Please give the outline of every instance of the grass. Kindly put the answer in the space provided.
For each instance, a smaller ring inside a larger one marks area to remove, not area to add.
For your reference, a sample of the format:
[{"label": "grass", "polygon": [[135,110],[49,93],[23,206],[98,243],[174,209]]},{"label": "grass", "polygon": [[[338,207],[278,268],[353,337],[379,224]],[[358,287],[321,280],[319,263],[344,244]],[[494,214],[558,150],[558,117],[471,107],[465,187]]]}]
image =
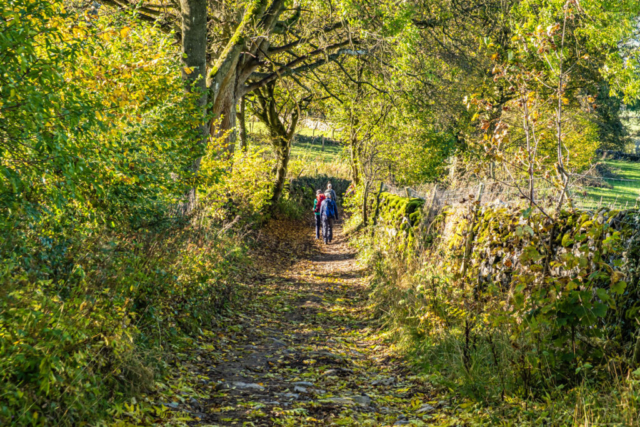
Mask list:
[{"label": "grass", "polygon": [[[325,175],[330,177],[347,179],[351,178],[350,167],[343,148],[337,141],[330,139],[331,131],[315,130],[315,137],[313,130],[299,124],[292,146],[288,175],[291,180],[303,176],[316,176]],[[266,151],[267,157],[273,155],[266,128],[261,122],[255,122],[247,126],[249,141],[249,145],[268,148]],[[321,140],[324,135],[325,141],[324,147]]]},{"label": "grass", "polygon": [[[314,130],[305,126],[299,123],[296,129],[296,135],[301,135],[305,137],[322,137],[339,140],[341,136],[340,132],[333,132],[329,130],[324,131],[319,129]],[[250,134],[267,135],[267,128],[262,122],[256,121],[254,122],[247,122],[247,130]]]},{"label": "grass", "polygon": [[291,154],[293,159],[299,159],[312,158],[316,160],[319,160],[324,163],[336,161],[340,159],[343,151],[343,146],[332,144],[325,144],[324,148],[322,145],[317,143],[301,142],[296,141],[292,147]]},{"label": "grass", "polygon": [[[343,158],[343,146],[331,139],[331,131],[323,131],[310,129],[303,126],[298,126],[291,150],[291,160],[304,162],[325,164],[342,162]],[[248,125],[249,135],[251,140],[250,144],[263,145],[268,145],[266,126],[259,122],[254,122],[252,127]],[[324,145],[322,143],[322,137],[326,137]]]},{"label": "grass", "polygon": [[616,160],[607,160],[603,162],[610,167],[619,177],[603,179],[614,188],[607,188],[589,187],[585,188],[587,195],[581,203],[586,207],[609,206],[617,208],[635,207],[640,195],[640,163],[627,162]]}]

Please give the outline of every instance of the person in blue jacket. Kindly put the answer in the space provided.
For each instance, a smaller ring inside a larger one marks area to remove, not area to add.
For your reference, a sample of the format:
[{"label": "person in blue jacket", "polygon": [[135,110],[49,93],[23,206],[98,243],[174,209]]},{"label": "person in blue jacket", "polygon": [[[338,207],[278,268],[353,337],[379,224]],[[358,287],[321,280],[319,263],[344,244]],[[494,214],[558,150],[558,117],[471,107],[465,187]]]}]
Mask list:
[{"label": "person in blue jacket", "polygon": [[333,221],[338,219],[338,211],[336,203],[333,199],[331,192],[327,191],[325,194],[325,199],[322,203],[320,209],[320,213],[322,221],[323,231],[322,236],[326,245],[332,241],[332,234]]}]

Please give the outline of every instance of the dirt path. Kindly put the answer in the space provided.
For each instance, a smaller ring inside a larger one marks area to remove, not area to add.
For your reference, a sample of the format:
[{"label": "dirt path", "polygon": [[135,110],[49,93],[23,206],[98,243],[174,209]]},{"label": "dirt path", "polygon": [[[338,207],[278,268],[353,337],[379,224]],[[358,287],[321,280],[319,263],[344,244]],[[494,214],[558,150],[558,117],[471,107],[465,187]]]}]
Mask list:
[{"label": "dirt path", "polygon": [[[193,416],[190,425],[238,426],[371,425],[420,425],[429,420],[434,421],[445,402],[430,401],[431,392],[428,386],[417,380],[393,358],[393,349],[375,333],[366,303],[365,273],[356,261],[354,253],[347,245],[338,225],[334,243],[327,246],[315,240],[311,228],[299,224],[277,223],[271,225],[272,233],[281,235],[271,247],[265,247],[257,262],[264,265],[255,293],[247,299],[241,315],[207,340],[198,343],[197,355],[185,355],[179,369],[187,370],[195,385],[180,393],[185,397],[179,401],[166,404],[175,411],[184,410]],[[273,257],[279,257],[280,262],[274,262]]]}]

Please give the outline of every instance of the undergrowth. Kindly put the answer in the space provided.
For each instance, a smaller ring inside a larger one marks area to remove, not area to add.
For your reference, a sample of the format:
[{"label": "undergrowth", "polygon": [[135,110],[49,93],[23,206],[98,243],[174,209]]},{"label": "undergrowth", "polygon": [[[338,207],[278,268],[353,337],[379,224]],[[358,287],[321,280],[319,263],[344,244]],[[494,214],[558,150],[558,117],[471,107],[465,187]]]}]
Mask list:
[{"label": "undergrowth", "polygon": [[[352,237],[352,244],[360,250],[361,257],[372,269],[371,300],[391,339],[395,340],[422,374],[443,393],[458,404],[465,422],[472,425],[637,425],[640,406],[640,371],[635,360],[636,326],[626,320],[634,317],[636,296],[635,261],[626,255],[635,251],[635,214],[603,211],[592,217],[578,212],[562,214],[551,236],[552,224],[523,210],[511,212],[476,211],[466,207],[429,217],[429,223],[417,223],[409,230],[402,226],[410,221],[397,209],[402,203],[386,201],[374,231],[367,229]],[[552,238],[552,253],[544,247]],[[468,235],[474,240],[470,250],[467,244]],[[546,258],[551,261],[547,270],[544,266]]]}]

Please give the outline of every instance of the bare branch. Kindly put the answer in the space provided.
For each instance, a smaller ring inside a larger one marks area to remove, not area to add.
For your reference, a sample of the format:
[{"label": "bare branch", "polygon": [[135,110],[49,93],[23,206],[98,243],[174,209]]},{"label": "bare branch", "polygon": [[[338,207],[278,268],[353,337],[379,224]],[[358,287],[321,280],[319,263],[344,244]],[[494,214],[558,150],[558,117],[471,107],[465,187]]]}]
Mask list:
[{"label": "bare branch", "polygon": [[337,22],[327,26],[325,26],[322,30],[318,31],[307,37],[299,38],[299,39],[285,45],[277,47],[273,47],[268,50],[268,54],[272,54],[284,52],[289,51],[295,47],[301,44],[305,43],[321,34],[330,32],[343,27],[344,26],[342,22]]},{"label": "bare branch", "polygon": [[342,55],[364,55],[369,52],[365,50],[340,49],[335,53],[328,55],[324,58],[310,64],[303,65],[296,67],[312,57],[325,53],[326,51],[336,49],[346,45],[350,44],[350,41],[344,41],[322,49],[318,49],[287,64],[276,71],[268,74],[258,73],[252,74],[252,77],[260,79],[259,81],[245,86],[241,89],[241,94],[246,94],[262,87],[277,78],[309,71],[337,58]]}]

